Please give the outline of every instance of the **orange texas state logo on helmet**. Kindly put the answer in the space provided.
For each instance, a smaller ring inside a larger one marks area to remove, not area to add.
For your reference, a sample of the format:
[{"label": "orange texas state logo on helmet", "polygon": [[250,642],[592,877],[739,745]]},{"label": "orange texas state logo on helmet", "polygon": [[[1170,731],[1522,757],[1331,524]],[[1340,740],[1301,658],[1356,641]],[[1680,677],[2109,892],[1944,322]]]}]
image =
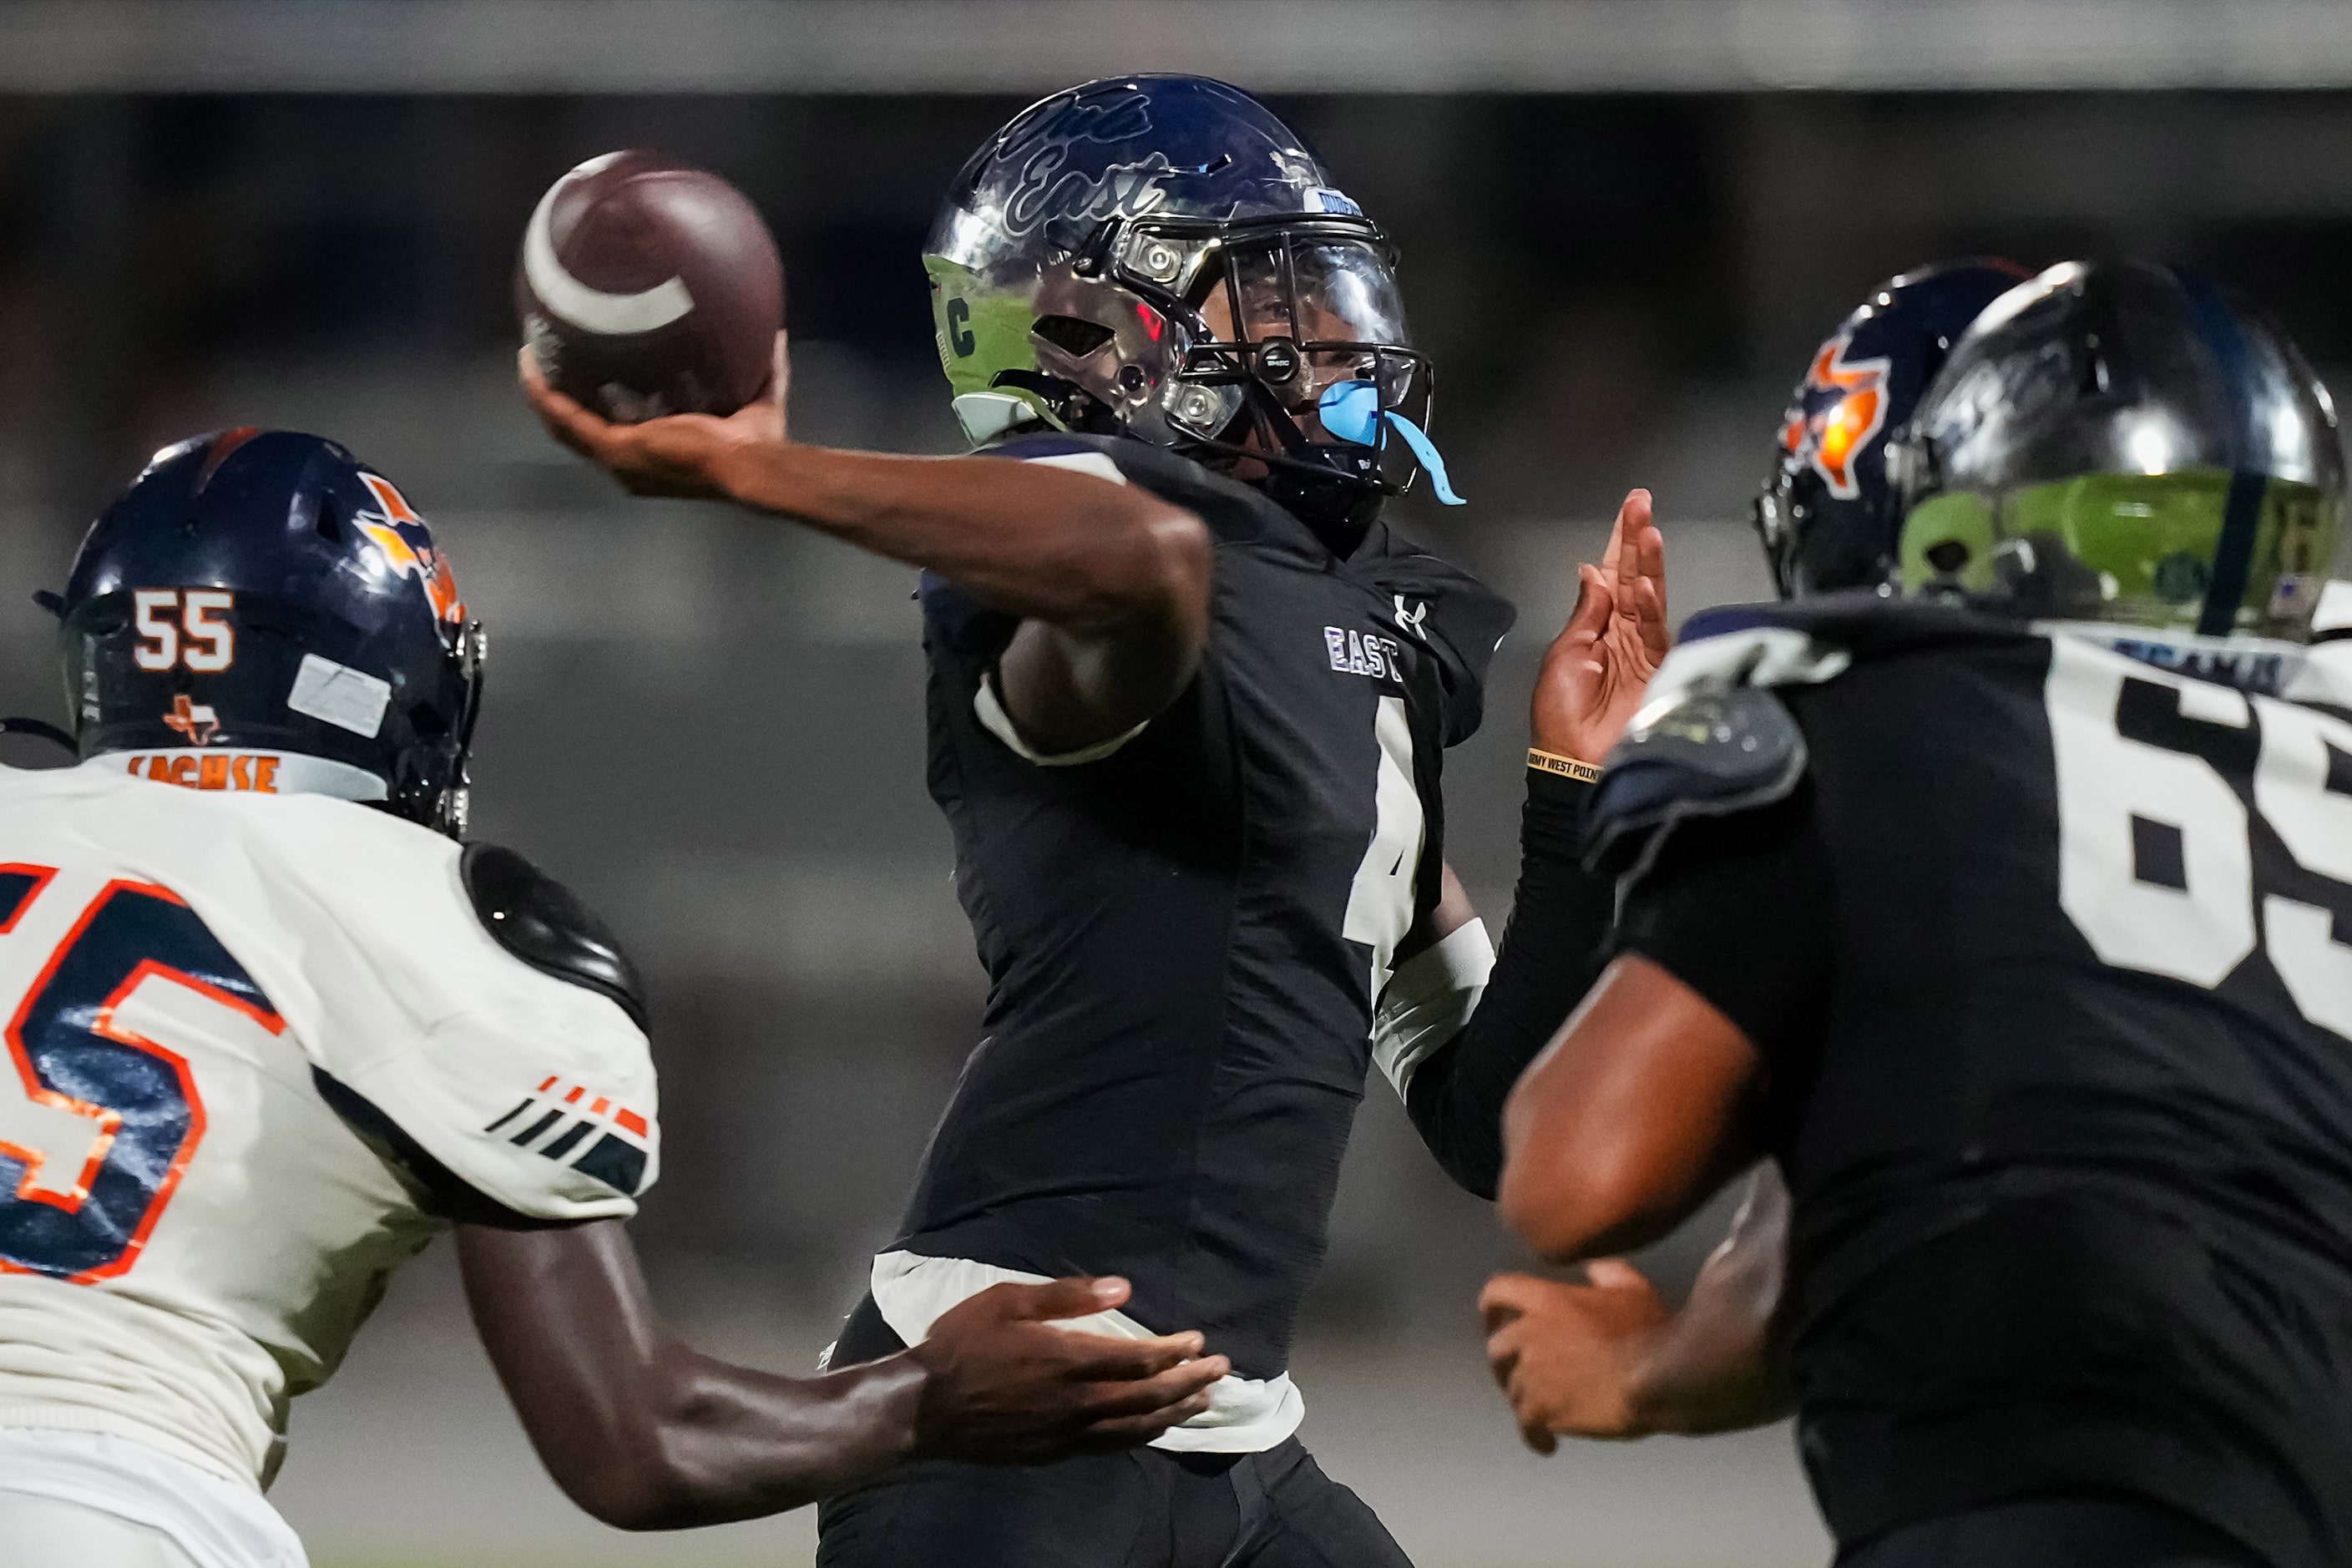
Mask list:
[{"label": "orange texas state logo on helmet", "polygon": [[396,575],[416,577],[436,615],[445,624],[463,624],[466,615],[447,559],[435,545],[423,520],[391,482],[378,475],[362,471],[358,477],[383,510],[381,518],[362,512],[352,521],[383,555]]},{"label": "orange texas state logo on helmet", "polygon": [[1851,500],[1862,492],[1854,464],[1857,456],[1881,430],[1887,410],[1886,378],[1892,361],[1885,357],[1849,362],[1844,358],[1852,332],[1844,330],[1823,344],[1810,366],[1781,434],[1781,447],[1795,461],[1809,463],[1827,482],[1833,496]]}]

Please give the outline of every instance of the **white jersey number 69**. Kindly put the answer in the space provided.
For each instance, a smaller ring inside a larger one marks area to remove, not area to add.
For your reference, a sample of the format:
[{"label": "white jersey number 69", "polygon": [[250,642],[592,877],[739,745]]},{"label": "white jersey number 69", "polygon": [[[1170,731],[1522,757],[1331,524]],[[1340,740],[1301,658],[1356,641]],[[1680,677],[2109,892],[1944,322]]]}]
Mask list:
[{"label": "white jersey number 69", "polygon": [[[2054,638],[2045,695],[2053,747],[2060,826],[2060,899],[2063,910],[2103,962],[2213,987],[2253,951],[2258,939],[2298,1009],[2309,1021],[2352,1039],[2352,948],[2335,941],[2333,911],[2272,892],[2256,899],[2248,810],[2228,782],[2201,757],[2127,738],[2117,730],[2117,707],[2127,678],[2172,689],[2182,718],[2241,729],[2259,721],[2260,746],[2253,781],[2254,803],[2288,851],[2305,870],[2352,885],[2352,795],[2327,789],[2331,750],[2352,757],[2352,725],[2297,705],[2131,665],[2121,657],[2062,637]],[[2182,888],[2142,877],[2138,847],[2148,834],[2178,834]]]}]

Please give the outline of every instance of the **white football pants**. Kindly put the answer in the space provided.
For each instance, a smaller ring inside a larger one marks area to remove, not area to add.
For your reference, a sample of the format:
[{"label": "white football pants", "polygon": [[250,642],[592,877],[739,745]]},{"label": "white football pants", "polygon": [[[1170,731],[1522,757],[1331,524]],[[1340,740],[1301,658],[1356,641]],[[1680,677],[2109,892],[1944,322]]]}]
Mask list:
[{"label": "white football pants", "polygon": [[299,1538],[251,1483],[235,1480],[128,1437],[100,1433],[0,1426],[0,1568],[308,1568]]},{"label": "white football pants", "polygon": [[164,1532],[96,1510],[47,1498],[0,1492],[0,1557],[16,1568],[196,1568],[195,1563]]}]

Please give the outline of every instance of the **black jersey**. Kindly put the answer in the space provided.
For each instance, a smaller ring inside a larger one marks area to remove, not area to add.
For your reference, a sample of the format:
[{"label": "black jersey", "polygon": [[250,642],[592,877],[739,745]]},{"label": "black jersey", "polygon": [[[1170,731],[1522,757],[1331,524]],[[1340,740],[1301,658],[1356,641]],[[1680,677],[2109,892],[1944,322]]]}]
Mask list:
[{"label": "black jersey", "polygon": [[1805,1458],[1830,1522],[1846,1542],[1957,1509],[2036,1492],[2131,1492],[2193,1514],[2284,1565],[2352,1563],[2352,646],[2227,647],[2109,627],[2049,627],[1867,596],[1701,618],[1659,678],[1675,704],[1622,749],[1595,809],[1629,876],[1620,942],[1667,966],[1742,1026],[1766,1061],[1770,1138],[1792,1188],[1792,1352]]},{"label": "black jersey", "polygon": [[930,788],[954,830],[957,886],[991,982],[984,1033],[927,1152],[898,1249],[1043,1274],[1121,1273],[1135,1284],[1129,1315],[1157,1331],[1200,1328],[1245,1378],[1282,1373],[1299,1301],[1320,1260],[1336,1174],[1369,1067],[1372,1003],[1396,944],[1440,895],[1442,752],[1477,728],[1486,668],[1512,612],[1477,581],[1376,525],[1349,558],[1338,560],[1303,523],[1259,494],[1136,441],[1052,437],[1012,442],[999,455],[1084,467],[1140,486],[1198,514],[1215,538],[1211,627],[1199,677],[1169,709],[1123,743],[1080,763],[1024,756],[988,682],[1016,624],[933,578],[922,587],[929,669]]}]

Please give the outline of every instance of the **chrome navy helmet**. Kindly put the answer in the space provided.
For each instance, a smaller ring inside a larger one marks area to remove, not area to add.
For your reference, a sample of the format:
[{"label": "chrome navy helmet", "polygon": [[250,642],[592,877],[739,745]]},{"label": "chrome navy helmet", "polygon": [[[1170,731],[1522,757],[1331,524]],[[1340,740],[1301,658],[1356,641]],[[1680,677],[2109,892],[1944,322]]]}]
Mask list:
[{"label": "chrome navy helmet", "polygon": [[311,435],[240,428],[189,439],[163,450],[89,531],[62,595],[40,595],[61,616],[63,665],[74,744],[83,758],[113,758],[141,775],[201,789],[320,793],[371,802],[453,836],[464,829],[469,747],[479,702],[485,644],[425,522],[394,485],[335,443]]},{"label": "chrome navy helmet", "polygon": [[2132,260],[2057,265],[1991,305],[1957,345],[1890,450],[1889,472],[1903,505],[1899,572],[1906,593],[1983,597],[2037,616],[2122,622],[2200,635],[2309,638],[2322,590],[2352,571],[2352,542],[2343,526],[2347,473],[2329,393],[2281,327],[2240,296],[2185,270]]},{"label": "chrome navy helmet", "polygon": [[1906,422],[1958,339],[1992,300],[2027,279],[2026,269],[2002,259],[1970,259],[1940,263],[1906,273],[1881,284],[1820,348],[1790,396],[1770,473],[1754,502],[1754,520],[1781,596],[1887,584],[1895,575],[1897,506],[1886,477],[1885,443]]},{"label": "chrome navy helmet", "polygon": [[1427,433],[1431,367],[1409,342],[1390,244],[1297,134],[1241,89],[1197,76],[1145,75],[1100,79],[1054,95],[1021,113],[972,155],[948,195],[926,248],[939,349],[964,430],[976,446],[1024,425],[1131,436],[1236,471],[1308,520],[1364,521],[1425,468],[1443,500],[1454,500]]}]

